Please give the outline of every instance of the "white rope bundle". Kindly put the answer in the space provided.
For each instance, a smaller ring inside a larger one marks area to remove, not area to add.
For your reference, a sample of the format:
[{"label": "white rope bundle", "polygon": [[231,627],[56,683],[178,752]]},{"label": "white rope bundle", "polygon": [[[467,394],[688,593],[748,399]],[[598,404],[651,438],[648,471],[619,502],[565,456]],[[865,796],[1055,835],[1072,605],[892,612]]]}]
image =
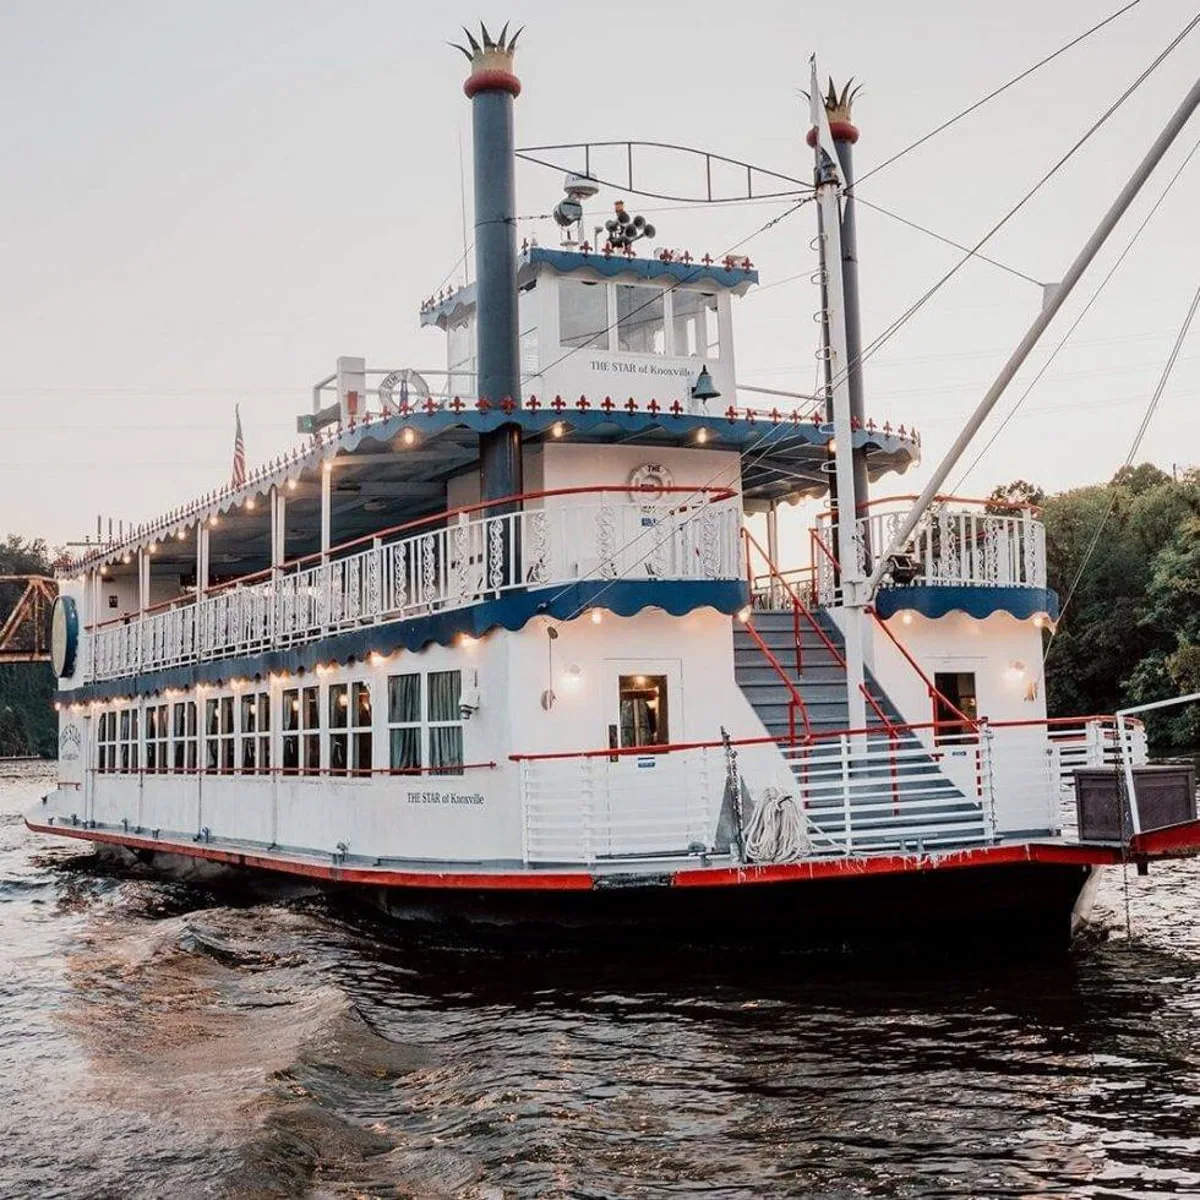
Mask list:
[{"label": "white rope bundle", "polygon": [[804,818],[794,798],[777,787],[770,786],[765,788],[745,831],[745,843],[747,858],[753,862],[790,862],[800,858],[808,848]]}]

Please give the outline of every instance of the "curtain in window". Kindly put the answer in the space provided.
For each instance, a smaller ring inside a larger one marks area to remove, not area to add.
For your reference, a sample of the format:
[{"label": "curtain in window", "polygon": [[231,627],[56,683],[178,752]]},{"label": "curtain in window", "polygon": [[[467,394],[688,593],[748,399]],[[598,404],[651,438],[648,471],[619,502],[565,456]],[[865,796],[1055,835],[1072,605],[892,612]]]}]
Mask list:
[{"label": "curtain in window", "polygon": [[428,718],[429,722],[448,721],[457,721],[461,719],[458,704],[461,692],[461,672],[457,670],[452,671],[432,672],[428,675],[429,693],[429,705]]},{"label": "curtain in window", "polygon": [[430,742],[430,767],[436,773],[449,773],[462,767],[463,761],[462,726],[453,726],[432,727],[429,732]]}]

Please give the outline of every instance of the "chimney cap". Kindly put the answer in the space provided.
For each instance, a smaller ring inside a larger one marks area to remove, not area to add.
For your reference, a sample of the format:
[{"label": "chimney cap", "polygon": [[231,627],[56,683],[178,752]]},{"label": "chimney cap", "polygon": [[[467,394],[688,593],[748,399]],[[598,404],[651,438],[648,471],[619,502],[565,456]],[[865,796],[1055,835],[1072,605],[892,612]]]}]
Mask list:
[{"label": "chimney cap", "polygon": [[524,27],[508,36],[509,22],[505,24],[495,40],[481,21],[481,36],[478,40],[464,25],[463,30],[469,47],[451,42],[452,47],[460,50],[471,64],[471,72],[464,85],[466,96],[472,97],[480,92],[495,90],[507,91],[514,97],[520,94],[521,83],[512,70],[515,47]]}]

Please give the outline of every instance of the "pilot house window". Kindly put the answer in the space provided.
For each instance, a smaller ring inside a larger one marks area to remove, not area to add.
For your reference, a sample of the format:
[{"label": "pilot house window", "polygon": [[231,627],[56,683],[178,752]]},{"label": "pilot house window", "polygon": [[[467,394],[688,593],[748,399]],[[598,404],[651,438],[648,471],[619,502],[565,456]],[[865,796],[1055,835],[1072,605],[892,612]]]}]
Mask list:
[{"label": "pilot house window", "polygon": [[665,675],[637,675],[620,675],[619,682],[619,744],[620,748],[645,746],[664,745],[669,742],[669,724],[667,679]]},{"label": "pilot house window", "polygon": [[716,296],[686,289],[677,289],[672,296],[673,353],[677,356],[698,357],[712,361],[719,357],[719,346],[717,300]]},{"label": "pilot house window", "polygon": [[638,353],[665,354],[664,294],[661,289],[651,286],[618,284],[615,289],[616,295],[618,350]]},{"label": "pilot house window", "polygon": [[605,284],[565,278],[559,281],[559,306],[560,344],[565,347],[581,348],[588,347],[603,350],[608,350],[607,288]]}]

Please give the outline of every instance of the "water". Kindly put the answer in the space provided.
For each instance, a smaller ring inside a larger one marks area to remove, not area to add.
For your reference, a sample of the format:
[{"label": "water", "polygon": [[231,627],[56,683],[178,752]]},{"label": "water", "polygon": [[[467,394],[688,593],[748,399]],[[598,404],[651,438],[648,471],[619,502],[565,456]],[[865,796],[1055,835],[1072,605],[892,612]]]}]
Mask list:
[{"label": "water", "polygon": [[1122,942],[1124,905],[1119,874],[1105,881],[1100,913],[1111,934],[1079,948],[1064,962],[1036,967],[902,970],[790,957],[714,957],[683,949],[622,961],[548,949],[505,953],[401,930],[317,895],[289,891],[239,898],[102,868],[74,843],[33,838],[17,816],[50,782],[42,767],[12,768],[0,780],[0,1197],[141,1197],[890,1196],[1200,1196],[1200,933],[1195,922],[1200,870],[1193,862],[1156,867],[1151,880],[1130,879],[1135,948]]}]

